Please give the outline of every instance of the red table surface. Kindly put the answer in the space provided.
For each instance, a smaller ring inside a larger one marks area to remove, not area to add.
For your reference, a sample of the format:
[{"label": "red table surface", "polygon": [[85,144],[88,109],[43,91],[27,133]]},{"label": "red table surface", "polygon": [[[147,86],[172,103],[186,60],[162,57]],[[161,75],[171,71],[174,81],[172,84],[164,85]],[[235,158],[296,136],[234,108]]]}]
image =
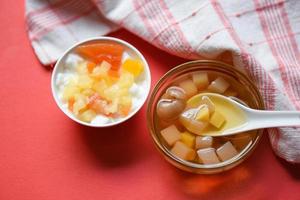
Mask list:
[{"label": "red table surface", "polygon": [[[155,148],[147,130],[145,116],[146,106],[133,118],[120,126],[108,129],[97,129],[81,126],[70,120],[58,109],[51,95],[50,84],[51,70],[41,66],[33,52],[26,34],[24,15],[24,1],[1,1],[0,6],[1,47],[0,58],[0,112],[0,200],[47,200],[86,199],[173,199],[288,199],[300,199],[300,174],[299,165],[290,165],[279,159],[273,154],[266,135],[253,155],[238,167],[225,173],[210,176],[206,175],[195,175],[181,171],[172,166],[164,160]],[[138,48],[144,55],[151,67],[152,86],[167,70],[185,60],[167,54],[159,50],[123,29],[110,35],[126,40]]]}]

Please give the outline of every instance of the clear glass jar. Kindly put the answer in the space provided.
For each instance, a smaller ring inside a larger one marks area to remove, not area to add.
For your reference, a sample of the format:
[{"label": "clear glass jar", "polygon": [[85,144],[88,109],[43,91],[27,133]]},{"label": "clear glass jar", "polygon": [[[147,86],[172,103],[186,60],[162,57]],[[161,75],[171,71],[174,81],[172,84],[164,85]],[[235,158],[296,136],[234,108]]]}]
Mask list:
[{"label": "clear glass jar", "polygon": [[183,160],[172,154],[165,144],[158,130],[158,123],[156,113],[156,105],[160,98],[167,88],[186,75],[196,72],[207,72],[210,74],[219,74],[238,82],[244,88],[239,88],[243,93],[252,98],[247,98],[247,102],[250,107],[256,109],[264,109],[262,98],[255,84],[242,72],[230,65],[218,61],[206,60],[201,60],[197,61],[192,61],[180,65],[167,72],[158,82],[151,93],[147,109],[147,117],[148,129],[150,130],[151,136],[158,150],[165,158],[168,161],[173,165],[180,169],[190,172],[202,174],[211,174],[221,172],[230,169],[244,161],[253,151],[255,149],[261,138],[263,129],[255,131],[255,135],[252,139],[252,142],[247,145],[238,155],[226,161],[216,164],[204,165],[206,164],[200,164]]}]

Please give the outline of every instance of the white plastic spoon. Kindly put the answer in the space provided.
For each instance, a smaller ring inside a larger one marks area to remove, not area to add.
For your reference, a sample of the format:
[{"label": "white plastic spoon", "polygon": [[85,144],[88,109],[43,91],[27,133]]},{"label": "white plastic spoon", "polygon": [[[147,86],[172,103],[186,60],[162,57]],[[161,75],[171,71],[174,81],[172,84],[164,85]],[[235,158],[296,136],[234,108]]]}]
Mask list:
[{"label": "white plastic spoon", "polygon": [[247,107],[229,97],[224,96],[219,94],[211,93],[205,93],[205,96],[216,98],[219,98],[219,100],[226,101],[242,111],[245,115],[245,123],[240,124],[239,126],[230,128],[231,129],[226,129],[218,131],[210,132],[205,133],[205,131],[200,135],[221,136],[225,136],[232,135],[247,131],[264,128],[278,127],[291,126],[300,126],[300,111],[274,111],[258,110]]}]

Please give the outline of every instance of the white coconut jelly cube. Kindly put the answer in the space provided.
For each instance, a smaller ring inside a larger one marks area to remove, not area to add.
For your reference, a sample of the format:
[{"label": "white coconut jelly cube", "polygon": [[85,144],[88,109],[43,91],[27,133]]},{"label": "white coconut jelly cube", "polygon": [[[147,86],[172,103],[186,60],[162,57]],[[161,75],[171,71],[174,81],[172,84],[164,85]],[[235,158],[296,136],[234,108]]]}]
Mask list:
[{"label": "white coconut jelly cube", "polygon": [[225,161],[237,155],[238,153],[238,152],[229,140],[228,142],[227,142],[223,145],[216,150],[218,151],[216,151],[219,158],[223,161]]},{"label": "white coconut jelly cube", "polygon": [[208,86],[208,90],[214,92],[223,94],[221,93],[223,93],[228,89],[230,85],[224,78],[220,77],[218,77],[218,78],[211,82],[212,83]]},{"label": "white coconut jelly cube", "polygon": [[199,149],[197,152],[199,159],[203,164],[215,164],[220,162],[220,161],[217,155],[216,154],[215,149],[213,148],[207,148],[203,149]]},{"label": "white coconut jelly cube", "polygon": [[195,140],[195,148],[198,149],[202,149],[211,147],[213,143],[213,137],[209,136],[197,136]]}]

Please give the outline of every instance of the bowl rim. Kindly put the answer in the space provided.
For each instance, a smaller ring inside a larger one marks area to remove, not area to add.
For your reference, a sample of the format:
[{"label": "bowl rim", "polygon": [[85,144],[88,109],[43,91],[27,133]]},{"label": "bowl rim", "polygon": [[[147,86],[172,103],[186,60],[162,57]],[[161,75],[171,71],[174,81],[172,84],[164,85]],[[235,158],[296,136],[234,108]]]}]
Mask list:
[{"label": "bowl rim", "polygon": [[[185,171],[203,174],[217,173],[225,170],[208,172],[208,171],[199,172],[198,170],[216,170],[225,168],[231,165],[236,166],[233,164],[239,164],[242,160],[247,158],[254,150],[257,146],[262,137],[263,131],[265,129],[260,129],[257,131],[257,135],[252,143],[247,145],[250,147],[244,148],[238,155],[226,161],[215,164],[208,164],[210,165],[194,163],[179,158],[171,153],[159,140],[156,136],[157,134],[154,129],[151,125],[152,122],[150,114],[151,114],[151,107],[150,103],[154,103],[155,97],[164,82],[172,75],[176,73],[176,71],[188,65],[199,64],[204,67],[205,65],[208,67],[213,65],[216,66],[222,65],[222,66],[230,68],[233,72],[238,74],[248,81],[251,82],[250,78],[244,73],[240,70],[232,65],[216,60],[192,60],[194,61],[189,61],[176,66],[165,73],[157,82],[153,88],[147,103],[147,126],[151,137],[156,147],[159,151],[165,158],[168,161],[177,167]],[[262,100],[263,99],[260,92],[255,84],[251,84],[251,85],[257,93],[262,109],[266,108]]]},{"label": "bowl rim", "polygon": [[[73,45],[67,49],[57,61],[54,66],[51,77],[51,92],[56,104],[63,113],[71,119],[76,122],[82,125],[98,128],[102,128],[114,126],[122,123],[126,121],[135,115],[142,107],[145,103],[149,95],[151,87],[151,73],[148,62],[146,60],[140,51],[135,47],[129,43],[121,39],[113,37],[105,36],[100,36],[98,37],[92,37],[78,42]],[[145,88],[143,88],[145,92],[140,104],[140,105],[135,108],[130,114],[125,117],[115,121],[111,123],[103,124],[102,125],[89,123],[80,120],[75,117],[72,113],[68,112],[67,112],[65,108],[63,108],[62,103],[59,99],[57,93],[57,89],[55,89],[56,85],[55,82],[59,67],[60,69],[63,64],[63,61],[66,56],[73,51],[76,47],[85,43],[92,42],[100,42],[102,41],[111,41],[120,44],[133,51],[142,62],[143,62],[146,79],[147,80],[148,80]]]}]

